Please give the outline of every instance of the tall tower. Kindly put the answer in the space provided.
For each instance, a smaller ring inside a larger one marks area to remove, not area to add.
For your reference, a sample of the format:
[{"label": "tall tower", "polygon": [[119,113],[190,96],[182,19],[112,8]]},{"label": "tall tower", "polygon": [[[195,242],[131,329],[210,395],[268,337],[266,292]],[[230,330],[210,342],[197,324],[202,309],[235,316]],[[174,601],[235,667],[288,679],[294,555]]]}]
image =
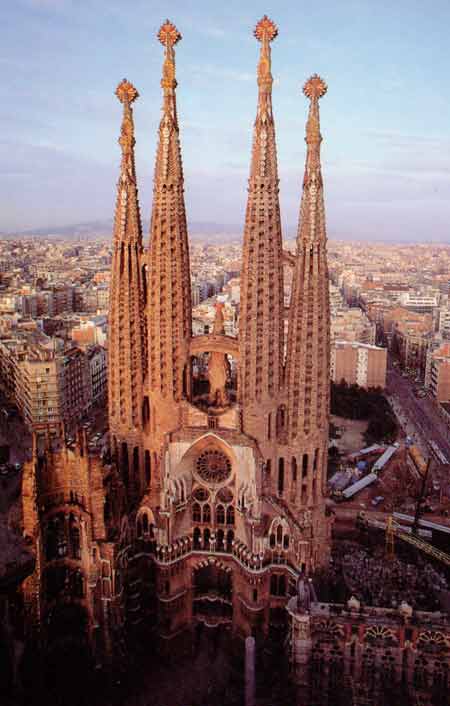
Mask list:
[{"label": "tall tower", "polygon": [[132,84],[124,79],[117,87],[116,94],[123,107],[123,120],[119,141],[122,151],[122,157],[115,214],[109,321],[108,372],[109,420],[113,448],[120,463],[125,484],[134,489],[132,494],[136,493],[141,484],[140,473],[141,466],[139,449],[143,423],[143,396],[146,361],[146,332],[144,312],[145,280],[142,258],[142,232],[138,199],[134,154],[135,143],[132,104],[138,96],[138,92]]},{"label": "tall tower", "polygon": [[[279,200],[279,185],[274,121],[272,107],[271,43],[278,33],[277,26],[265,15],[257,25],[254,34],[261,43],[261,49],[258,67],[258,104],[254,130],[245,224],[241,284],[240,343],[240,397],[243,414],[243,431],[257,439],[265,455],[270,453],[277,431],[277,411],[283,382],[284,330],[283,256]],[[284,416],[281,412],[278,421],[278,432]]]},{"label": "tall tower", "polygon": [[153,450],[160,454],[164,434],[179,425],[178,404],[187,393],[190,385],[188,367],[188,350],[192,331],[190,270],[186,216],[184,198],[184,182],[179,137],[175,91],[176,87],[174,46],[181,39],[181,35],[173,24],[167,20],[160,28],[158,38],[165,48],[165,54],[161,84],[163,91],[163,103],[155,168],[148,268],[148,339],[149,361],[148,385],[150,401],[150,424]]},{"label": "tall tower", "polygon": [[[34,433],[32,460],[25,462],[22,483],[22,503],[24,534],[29,540],[36,557],[36,565],[33,574],[24,581],[23,590],[29,630],[35,633],[55,669],[67,667],[70,662],[66,655],[84,654],[87,661],[96,650],[104,655],[110,651],[110,635],[107,616],[113,602],[112,569],[115,553],[114,543],[108,541],[104,509],[103,467],[99,458],[89,453],[86,433],[78,431],[76,444],[65,446],[63,433],[54,439],[47,431],[44,450],[40,441]],[[102,576],[108,579],[102,586]]]},{"label": "tall tower", "polygon": [[313,543],[316,553],[323,540],[327,525],[324,521],[324,492],[326,480],[329,414],[330,354],[328,269],[327,264],[325,216],[320,157],[320,145],[322,140],[319,118],[319,100],[327,90],[325,82],[315,74],[305,84],[303,92],[310,101],[310,106],[306,129],[307,152],[298,230],[290,309],[286,369],[286,381],[288,432],[288,444],[296,453],[297,462],[295,471],[297,500],[300,505],[313,509],[316,520],[313,529]]}]

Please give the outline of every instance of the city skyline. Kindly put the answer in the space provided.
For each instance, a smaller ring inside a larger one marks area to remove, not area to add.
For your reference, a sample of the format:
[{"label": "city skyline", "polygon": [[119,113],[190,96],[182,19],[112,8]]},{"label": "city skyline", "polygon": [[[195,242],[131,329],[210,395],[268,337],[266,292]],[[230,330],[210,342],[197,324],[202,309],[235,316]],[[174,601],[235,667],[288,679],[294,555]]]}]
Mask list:
[{"label": "city skyline", "polygon": [[[443,29],[450,13],[444,2],[436,3],[432,15],[419,3],[378,4],[376,17],[368,2],[347,2],[338,8],[326,1],[319,9],[296,7],[284,2],[262,9],[275,17],[281,33],[273,48],[274,100],[280,168],[282,222],[285,233],[294,229],[298,217],[296,198],[301,181],[305,149],[302,132],[305,110],[300,87],[314,71],[324,76],[330,88],[324,109],[329,236],[392,240],[448,240],[449,190],[448,158],[450,151],[449,110],[444,89],[449,66]],[[118,81],[125,76],[135,84],[141,95],[136,114],[136,163],[143,219],[150,215],[153,157],[160,111],[158,101],[159,82],[158,55],[153,36],[167,11],[163,4],[138,2],[131,13],[116,2],[73,3],[68,0],[23,0],[2,10],[8,31],[2,59],[10,105],[3,113],[2,162],[2,231],[7,232],[107,219],[113,207],[117,165],[120,158],[116,132],[118,109],[113,93]],[[205,5],[174,2],[170,12],[181,32],[179,78],[181,142],[185,158],[187,212],[190,221],[228,224],[243,229],[253,106],[257,91],[254,70],[256,55],[250,32],[262,10],[253,2],[238,11],[233,2],[224,9]]]}]

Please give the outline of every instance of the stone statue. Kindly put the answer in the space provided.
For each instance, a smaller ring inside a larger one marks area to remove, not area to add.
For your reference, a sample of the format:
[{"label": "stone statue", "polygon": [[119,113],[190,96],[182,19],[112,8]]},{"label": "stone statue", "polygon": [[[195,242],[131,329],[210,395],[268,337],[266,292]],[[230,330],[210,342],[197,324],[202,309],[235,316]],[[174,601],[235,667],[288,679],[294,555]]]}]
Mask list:
[{"label": "stone statue", "polygon": [[317,602],[317,598],[312,580],[307,578],[301,573],[297,581],[297,612],[302,613],[307,613],[310,611],[311,603]]}]

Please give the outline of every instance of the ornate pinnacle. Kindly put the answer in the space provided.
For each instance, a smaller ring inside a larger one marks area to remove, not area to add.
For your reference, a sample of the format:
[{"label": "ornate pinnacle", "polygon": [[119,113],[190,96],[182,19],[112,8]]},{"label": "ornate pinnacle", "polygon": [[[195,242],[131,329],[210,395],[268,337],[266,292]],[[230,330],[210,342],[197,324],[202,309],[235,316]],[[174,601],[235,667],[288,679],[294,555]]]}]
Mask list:
[{"label": "ornate pinnacle", "polygon": [[[271,73],[271,54],[270,43],[278,35],[278,31],[277,27],[273,21],[265,15],[257,24],[254,31],[255,38],[261,42],[261,50],[258,68],[258,84],[263,94],[267,94],[271,92],[273,80]],[[265,102],[264,97],[262,102]]]},{"label": "ornate pinnacle", "polygon": [[257,24],[254,31],[254,34],[258,41],[263,42],[265,38],[270,42],[277,37],[278,33],[278,29],[274,22],[269,18],[265,14],[263,17]]},{"label": "ornate pinnacle", "polygon": [[119,100],[124,105],[124,112],[119,141],[123,154],[125,160],[132,155],[132,151],[135,144],[131,104],[137,99],[139,95],[137,89],[127,80],[123,79],[116,89],[115,93]]},{"label": "ornate pinnacle", "polygon": [[165,56],[163,68],[163,74],[161,82],[161,87],[167,91],[173,90],[176,88],[177,84],[175,77],[175,55],[173,47],[182,37],[175,25],[168,20],[167,20],[162,25],[157,35],[158,39],[165,48]]},{"label": "ornate pinnacle", "polygon": [[317,100],[324,96],[327,91],[327,85],[323,79],[317,74],[313,74],[306,82],[303,87],[303,92],[308,99],[313,100]]},{"label": "ornate pinnacle", "polygon": [[119,84],[116,89],[115,94],[119,100],[123,104],[127,103],[129,104],[133,103],[139,96],[139,94],[137,90],[127,79],[123,79]]},{"label": "ornate pinnacle", "polygon": [[174,46],[178,41],[182,39],[182,36],[174,24],[167,19],[161,26],[157,36],[159,40],[163,46]]},{"label": "ornate pinnacle", "polygon": [[[308,145],[314,145],[319,146],[322,140],[320,129],[319,109],[318,102],[321,97],[327,92],[327,85],[323,79],[316,74],[313,74],[304,85],[303,92],[307,98],[311,100],[308,118],[306,126],[306,136],[305,140]],[[318,151],[313,161],[319,163]]]}]

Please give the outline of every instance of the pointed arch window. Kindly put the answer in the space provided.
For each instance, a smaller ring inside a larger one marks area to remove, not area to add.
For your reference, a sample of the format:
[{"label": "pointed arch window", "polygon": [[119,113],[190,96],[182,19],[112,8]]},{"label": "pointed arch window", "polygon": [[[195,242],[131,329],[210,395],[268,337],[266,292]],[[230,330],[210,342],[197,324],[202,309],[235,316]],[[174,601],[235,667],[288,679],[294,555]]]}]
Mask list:
[{"label": "pointed arch window", "polygon": [[200,528],[196,527],[194,530],[193,535],[193,543],[194,549],[200,549],[201,547],[201,532]]},{"label": "pointed arch window", "polygon": [[201,507],[199,503],[194,503],[193,506],[192,512],[193,522],[200,523],[201,521]]},{"label": "pointed arch window", "polygon": [[277,527],[276,534],[277,540],[277,544],[281,545],[283,540],[283,532],[281,524],[280,523]]},{"label": "pointed arch window", "polygon": [[144,512],[142,519],[142,527],[144,535],[147,535],[148,533],[149,528],[148,515],[145,513]]},{"label": "pointed arch window", "polygon": [[208,551],[210,548],[210,532],[209,528],[205,528],[203,535],[203,540],[204,550]]},{"label": "pointed arch window", "polygon": [[231,552],[234,539],[234,534],[233,530],[228,530],[227,535],[227,546],[226,548],[227,552]]},{"label": "pointed arch window", "polygon": [[225,534],[223,529],[219,529],[217,533],[217,542],[216,547],[217,551],[224,551],[225,548],[224,543]]},{"label": "pointed arch window", "polygon": [[221,525],[225,524],[225,511],[223,506],[218,504],[216,512],[216,523]]},{"label": "pointed arch window", "polygon": [[209,504],[205,504],[203,507],[203,523],[210,523],[211,521],[211,509]]}]

